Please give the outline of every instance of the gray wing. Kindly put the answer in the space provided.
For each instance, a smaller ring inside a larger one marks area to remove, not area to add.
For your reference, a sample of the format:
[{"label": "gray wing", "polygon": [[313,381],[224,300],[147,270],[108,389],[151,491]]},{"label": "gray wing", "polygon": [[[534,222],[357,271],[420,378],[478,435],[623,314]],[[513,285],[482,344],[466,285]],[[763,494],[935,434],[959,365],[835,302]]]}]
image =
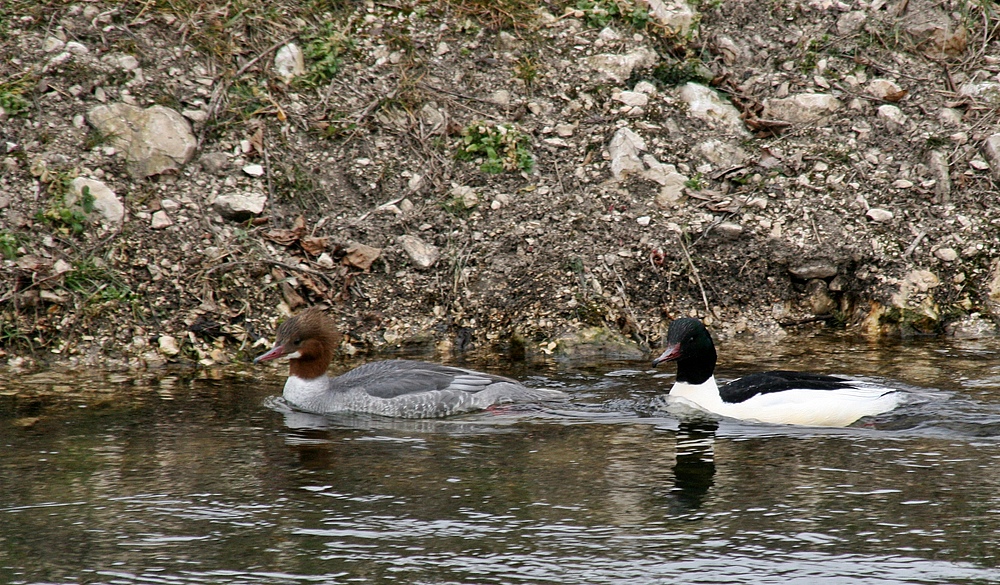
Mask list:
[{"label": "gray wing", "polygon": [[521,386],[517,381],[507,378],[460,368],[418,361],[402,360],[390,360],[365,364],[332,380],[330,390],[341,391],[358,390],[379,398],[394,398],[411,394],[436,391],[455,391],[471,393],[477,393],[493,384],[501,382]]}]

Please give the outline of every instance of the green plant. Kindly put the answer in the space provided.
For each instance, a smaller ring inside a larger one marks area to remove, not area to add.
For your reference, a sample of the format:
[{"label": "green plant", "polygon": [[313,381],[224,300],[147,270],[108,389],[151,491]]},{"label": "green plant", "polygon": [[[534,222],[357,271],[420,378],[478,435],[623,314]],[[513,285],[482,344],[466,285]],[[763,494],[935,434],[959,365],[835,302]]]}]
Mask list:
[{"label": "green plant", "polygon": [[577,11],[582,12],[584,20],[588,25],[598,28],[603,28],[609,25],[613,20],[618,20],[640,29],[645,27],[649,21],[649,12],[644,8],[629,0],[578,0],[575,7]]},{"label": "green plant", "polygon": [[26,114],[30,106],[30,102],[26,99],[22,95],[25,90],[25,84],[19,82],[13,83],[0,84],[0,105],[10,116],[21,116]]},{"label": "green plant", "polygon": [[342,64],[342,56],[350,47],[350,42],[343,33],[336,29],[334,23],[325,22],[316,33],[308,37],[303,52],[305,57],[310,61],[307,73],[304,77],[304,82],[311,85],[322,85],[330,81],[338,72]]},{"label": "green plant", "polygon": [[485,122],[474,122],[462,130],[456,158],[460,160],[479,162],[481,171],[493,174],[517,170],[530,172],[534,166],[534,160],[529,150],[530,140],[527,135],[506,124],[489,124]]},{"label": "green plant", "polygon": [[702,173],[695,173],[692,177],[686,180],[684,184],[687,188],[697,191],[699,191],[704,188],[705,188],[706,184]]},{"label": "green plant", "polygon": [[700,61],[696,59],[687,59],[683,61],[673,60],[664,62],[656,66],[651,73],[652,80],[662,88],[668,88],[678,86],[689,82],[706,83],[712,79],[712,72]]},{"label": "green plant", "polygon": [[134,300],[137,296],[125,280],[113,271],[99,265],[95,260],[88,258],[73,263],[73,269],[65,274],[64,283],[66,289],[103,301],[125,301]]},{"label": "green plant", "polygon": [[947,138],[935,135],[926,138],[925,145],[928,150],[933,150],[941,148],[949,144],[949,140]]},{"label": "green plant", "polygon": [[52,197],[51,205],[44,211],[39,213],[38,219],[48,222],[64,233],[82,234],[86,224],[88,215],[94,211],[95,199],[88,186],[83,186],[77,205],[68,205],[66,199],[69,184],[76,173],[55,173],[49,184],[48,190]]},{"label": "green plant", "polygon": [[525,54],[519,57],[515,65],[515,73],[516,77],[524,81],[527,86],[531,86],[536,79],[538,74],[537,56]]},{"label": "green plant", "polygon": [[19,243],[19,239],[17,235],[6,230],[0,230],[0,255],[7,259],[12,259],[16,256]]},{"label": "green plant", "polygon": [[28,351],[33,352],[35,348],[30,335],[18,328],[14,318],[8,319],[6,314],[3,319],[0,319],[0,347],[14,348],[15,347],[27,349]]}]

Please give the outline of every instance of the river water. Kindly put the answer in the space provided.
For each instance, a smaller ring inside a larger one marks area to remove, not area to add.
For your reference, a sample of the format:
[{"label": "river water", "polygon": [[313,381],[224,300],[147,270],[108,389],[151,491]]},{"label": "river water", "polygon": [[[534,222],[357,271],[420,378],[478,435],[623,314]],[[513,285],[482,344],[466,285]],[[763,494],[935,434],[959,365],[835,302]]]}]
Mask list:
[{"label": "river water", "polygon": [[915,340],[880,346],[825,334],[792,338],[773,345],[727,344],[720,348],[720,379],[771,367],[868,376],[907,390],[914,399],[900,410],[846,429],[812,429],[735,422],[681,422],[647,407],[672,384],[672,368],[654,372],[643,362],[558,362],[503,364],[493,359],[464,364],[564,389],[573,401],[556,409],[527,409],[478,414],[439,421],[404,421],[352,415],[324,418],[291,412],[280,405],[280,369],[249,369],[243,374],[160,371],[133,375],[105,372],[8,374],[0,386],[0,583],[391,583],[418,584],[546,583],[579,584],[710,583],[853,584],[1000,583],[1000,341]]}]

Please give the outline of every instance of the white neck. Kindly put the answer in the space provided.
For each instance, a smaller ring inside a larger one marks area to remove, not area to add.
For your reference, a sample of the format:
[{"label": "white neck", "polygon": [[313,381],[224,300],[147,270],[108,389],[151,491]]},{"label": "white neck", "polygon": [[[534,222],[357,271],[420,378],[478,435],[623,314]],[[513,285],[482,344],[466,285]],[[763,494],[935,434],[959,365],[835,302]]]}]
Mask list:
[{"label": "white neck", "polygon": [[310,409],[315,401],[324,394],[328,387],[329,383],[329,378],[325,375],[310,379],[305,379],[291,374],[287,379],[283,391],[283,397],[289,402],[305,409]]},{"label": "white neck", "polygon": [[670,390],[670,396],[682,398],[694,403],[706,410],[714,412],[718,412],[723,404],[716,381],[714,376],[710,376],[706,381],[700,384],[694,384],[687,382],[676,382]]}]

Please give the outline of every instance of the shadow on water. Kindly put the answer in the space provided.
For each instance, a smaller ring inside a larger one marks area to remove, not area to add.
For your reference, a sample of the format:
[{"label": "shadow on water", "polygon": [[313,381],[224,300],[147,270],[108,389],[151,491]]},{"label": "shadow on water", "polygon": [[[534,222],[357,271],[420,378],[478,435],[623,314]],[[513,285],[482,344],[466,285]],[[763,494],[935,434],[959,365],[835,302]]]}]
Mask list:
[{"label": "shadow on water", "polygon": [[874,377],[905,389],[915,398],[900,409],[840,430],[676,418],[649,407],[673,383],[670,371],[650,371],[644,363],[524,364],[502,371],[539,386],[557,386],[572,395],[571,403],[540,408],[503,409],[441,420],[402,420],[360,415],[322,417],[289,410],[278,397],[282,379],[174,374],[134,378],[98,372],[64,377],[46,372],[0,382],[0,583],[612,583],[995,583],[1000,535],[1000,443],[997,439],[1000,374],[997,346],[963,342],[874,347],[821,338],[760,349],[733,343],[722,347],[721,379],[772,366]]}]

